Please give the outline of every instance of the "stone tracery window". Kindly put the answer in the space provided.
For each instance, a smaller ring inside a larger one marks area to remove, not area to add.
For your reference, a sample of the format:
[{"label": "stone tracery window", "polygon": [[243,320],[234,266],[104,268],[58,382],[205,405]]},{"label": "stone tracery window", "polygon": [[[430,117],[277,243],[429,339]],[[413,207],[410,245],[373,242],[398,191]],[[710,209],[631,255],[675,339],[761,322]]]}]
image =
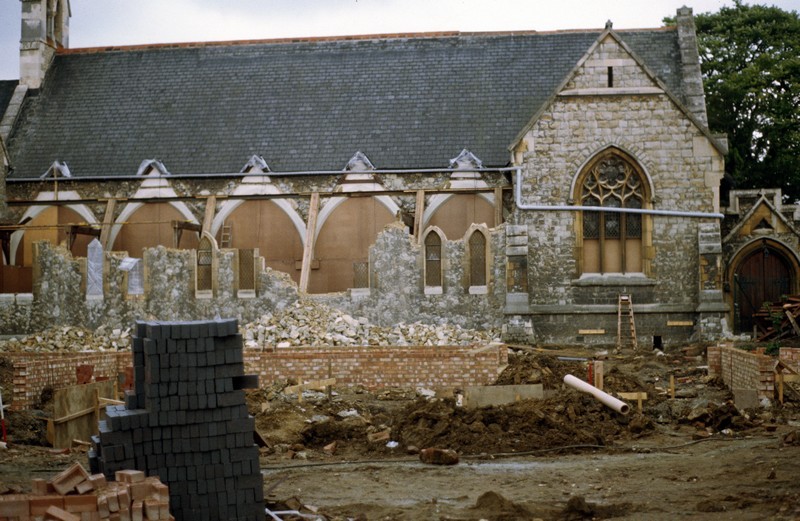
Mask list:
[{"label": "stone tracery window", "polygon": [[[643,271],[643,218],[642,214],[605,211],[582,211],[583,273],[637,273]],[[579,188],[580,197],[579,205],[607,208],[621,208],[642,209],[646,198],[646,191],[643,176],[630,160],[617,151],[612,150],[590,163],[584,173]]]}]

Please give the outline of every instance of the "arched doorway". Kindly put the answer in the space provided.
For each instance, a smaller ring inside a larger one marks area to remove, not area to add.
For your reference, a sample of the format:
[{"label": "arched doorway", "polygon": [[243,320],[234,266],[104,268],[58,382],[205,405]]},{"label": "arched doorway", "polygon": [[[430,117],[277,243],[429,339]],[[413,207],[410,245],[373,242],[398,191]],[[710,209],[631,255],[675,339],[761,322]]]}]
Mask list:
[{"label": "arched doorway", "polygon": [[738,333],[752,332],[755,322],[753,315],[760,310],[765,303],[779,303],[783,296],[794,292],[797,284],[797,263],[781,244],[764,239],[744,247],[737,256],[740,260],[734,263],[732,287],[733,296],[734,330]]}]

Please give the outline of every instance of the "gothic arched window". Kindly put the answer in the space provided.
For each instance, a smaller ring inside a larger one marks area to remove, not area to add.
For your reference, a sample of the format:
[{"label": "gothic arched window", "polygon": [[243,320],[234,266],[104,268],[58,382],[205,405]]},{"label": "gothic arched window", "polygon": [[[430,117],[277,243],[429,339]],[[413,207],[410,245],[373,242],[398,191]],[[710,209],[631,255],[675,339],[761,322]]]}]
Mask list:
[{"label": "gothic arched window", "polygon": [[598,211],[583,210],[582,215],[582,268],[584,273],[634,273],[643,272],[643,214],[601,210],[617,208],[642,209],[647,199],[646,188],[643,175],[633,162],[620,152],[611,149],[588,164],[580,179],[578,204],[583,206],[598,207]]},{"label": "gothic arched window", "polygon": [[424,244],[425,265],[424,271],[425,287],[442,287],[442,239],[436,231],[431,230],[425,237]]}]

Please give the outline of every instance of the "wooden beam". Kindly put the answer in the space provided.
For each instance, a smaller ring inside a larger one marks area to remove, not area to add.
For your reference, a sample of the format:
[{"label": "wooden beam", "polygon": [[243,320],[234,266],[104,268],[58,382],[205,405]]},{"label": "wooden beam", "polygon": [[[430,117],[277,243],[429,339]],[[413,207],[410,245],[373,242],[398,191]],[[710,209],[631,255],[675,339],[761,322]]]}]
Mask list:
[{"label": "wooden beam", "polygon": [[637,408],[639,413],[643,412],[642,411],[642,401],[647,400],[648,396],[646,392],[618,392],[617,395],[620,399],[627,400],[637,400]]},{"label": "wooden beam", "polygon": [[319,209],[319,192],[313,192],[310,197],[309,210],[306,234],[304,244],[303,259],[301,268],[300,283],[300,292],[307,293],[311,267],[311,262],[313,258],[317,218]]},{"label": "wooden beam", "polygon": [[109,242],[111,230],[113,223],[116,201],[116,199],[109,199],[107,203],[102,226],[101,228],[100,241],[103,251],[108,251],[111,246]]},{"label": "wooden beam", "polygon": [[211,233],[211,229],[216,210],[216,195],[211,195],[213,196],[208,197],[206,201],[205,212],[202,227],[201,233],[206,232]]},{"label": "wooden beam", "polygon": [[289,386],[283,389],[283,394],[292,394],[301,393],[306,390],[324,390],[328,386],[336,384],[336,378],[329,378],[327,379],[317,380],[297,385]]},{"label": "wooden beam", "polygon": [[800,336],[800,328],[797,323],[794,316],[791,311],[792,310],[786,309],[785,313],[788,319],[791,324],[794,331],[796,335]]},{"label": "wooden beam", "polygon": [[418,190],[416,193],[416,199],[413,234],[418,245],[421,243],[422,225],[422,221],[424,213],[425,201],[425,190]]},{"label": "wooden beam", "polygon": [[184,230],[197,232],[198,234],[202,234],[202,225],[185,221],[172,220],[171,222],[173,230],[174,248],[179,248],[181,237]]},{"label": "wooden beam", "polygon": [[71,249],[78,234],[79,235],[87,235],[99,238],[101,233],[100,229],[89,226],[79,225],[68,225],[67,232],[68,248]]}]

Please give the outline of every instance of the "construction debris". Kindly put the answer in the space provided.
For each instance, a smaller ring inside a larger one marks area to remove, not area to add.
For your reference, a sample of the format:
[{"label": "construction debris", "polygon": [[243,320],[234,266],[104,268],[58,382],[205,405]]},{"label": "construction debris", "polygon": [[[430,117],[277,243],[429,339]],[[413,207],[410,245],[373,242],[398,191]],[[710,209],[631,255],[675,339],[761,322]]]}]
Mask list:
[{"label": "construction debris", "polygon": [[765,303],[762,309],[752,315],[759,333],[757,341],[760,342],[785,338],[795,336],[800,336],[800,327],[797,322],[800,322],[800,295],[792,295],[783,297],[782,302],[773,304]]},{"label": "construction debris", "polygon": [[65,326],[56,327],[29,336],[0,341],[0,352],[30,352],[41,353],[72,352],[120,350],[129,349],[130,345],[130,329],[114,329],[110,331],[102,326],[93,332],[80,327]]},{"label": "construction debris", "polygon": [[457,452],[453,450],[436,448],[421,449],[419,455],[420,461],[430,464],[439,465],[455,465],[459,463],[459,456]]},{"label": "construction debris", "polygon": [[249,348],[263,348],[299,346],[406,346],[410,345],[431,346],[484,344],[499,340],[499,333],[492,331],[480,331],[464,329],[457,325],[433,325],[418,323],[407,324],[401,323],[391,327],[384,327],[371,324],[365,317],[355,317],[310,300],[302,300],[280,312],[264,314],[259,320],[246,324],[242,329],[245,346]]},{"label": "construction debris", "polygon": [[17,493],[0,495],[0,519],[10,521],[21,521],[33,518],[58,521],[79,521],[83,519],[102,520],[118,519],[163,521],[175,519],[170,513],[169,490],[157,477],[146,477],[142,471],[129,470],[117,471],[114,482],[108,482],[102,474],[89,475],[81,465],[77,462],[49,480],[32,479],[30,494]]}]

